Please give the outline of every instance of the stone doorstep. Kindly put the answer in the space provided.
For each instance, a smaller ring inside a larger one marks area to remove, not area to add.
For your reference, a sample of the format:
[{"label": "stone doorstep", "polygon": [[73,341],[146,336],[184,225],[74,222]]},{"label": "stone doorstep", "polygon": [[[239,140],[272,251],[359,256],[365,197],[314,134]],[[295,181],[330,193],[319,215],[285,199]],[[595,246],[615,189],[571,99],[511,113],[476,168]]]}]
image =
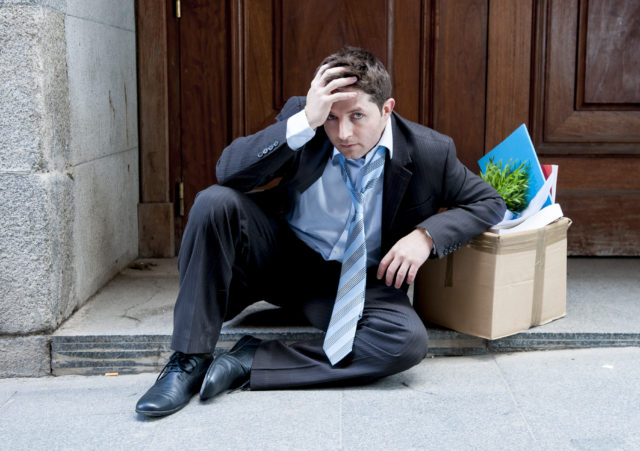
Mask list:
[{"label": "stone doorstep", "polygon": [[[156,372],[162,368],[170,354],[172,306],[177,292],[177,275],[175,259],[143,260],[144,272],[132,265],[104,287],[52,335],[25,337],[0,336],[0,377],[57,375]],[[567,311],[566,317],[515,335],[495,340],[482,339],[433,325],[429,327],[429,356],[458,356],[505,352],[601,347],[617,347],[640,346],[640,305],[637,301],[640,290],[640,259],[603,259],[569,258],[568,270]],[[309,326],[303,327],[299,318],[286,318],[271,305],[263,302],[250,307],[223,326],[216,353],[229,348],[244,334],[251,334],[263,339],[278,339],[289,343],[322,337],[322,332]]]},{"label": "stone doorstep", "polygon": [[[112,335],[110,336],[53,336],[51,344],[51,370],[53,375],[100,375],[108,373],[129,374],[144,372],[157,372],[163,367],[171,353],[169,335]],[[488,340],[438,328],[428,328],[430,343],[428,357],[478,355],[490,353],[581,348],[640,346],[640,334],[628,333],[536,333],[526,332],[496,340]],[[281,340],[288,343],[299,341],[322,338],[322,332],[313,328],[302,328],[270,329],[261,328],[231,329],[222,332],[215,353],[219,353],[230,348],[243,334],[250,334],[265,340]]]},{"label": "stone doorstep", "polygon": [[[29,337],[6,337],[0,340],[0,348],[8,352],[2,352],[0,377],[43,376],[50,374],[57,375],[103,375],[107,373],[129,374],[160,371],[172,352],[170,348],[171,336],[167,334],[131,334],[127,335],[60,335]],[[606,347],[619,347],[640,346],[640,333],[609,333],[539,332],[536,328],[511,336],[495,340],[489,340],[468,335],[436,326],[429,326],[429,357],[479,355],[490,353]],[[215,351],[217,354],[232,347],[239,338],[248,333],[265,340],[279,340],[289,343],[322,338],[322,332],[312,327],[287,326],[256,327],[239,324],[225,324]]]}]

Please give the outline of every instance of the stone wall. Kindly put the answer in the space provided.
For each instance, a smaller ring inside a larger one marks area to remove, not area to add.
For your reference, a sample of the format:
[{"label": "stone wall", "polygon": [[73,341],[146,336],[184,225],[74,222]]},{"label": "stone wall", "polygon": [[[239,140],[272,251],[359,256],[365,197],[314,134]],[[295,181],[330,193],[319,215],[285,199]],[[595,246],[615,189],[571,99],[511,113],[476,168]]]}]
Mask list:
[{"label": "stone wall", "polygon": [[[138,149],[135,26],[134,0],[0,0],[0,338],[6,344],[11,337],[24,337],[15,344],[38,341],[53,330],[107,281],[137,256]],[[8,374],[0,370],[0,375],[20,374],[17,370]],[[0,355],[0,368],[6,365]],[[42,350],[39,344],[30,348]]]}]

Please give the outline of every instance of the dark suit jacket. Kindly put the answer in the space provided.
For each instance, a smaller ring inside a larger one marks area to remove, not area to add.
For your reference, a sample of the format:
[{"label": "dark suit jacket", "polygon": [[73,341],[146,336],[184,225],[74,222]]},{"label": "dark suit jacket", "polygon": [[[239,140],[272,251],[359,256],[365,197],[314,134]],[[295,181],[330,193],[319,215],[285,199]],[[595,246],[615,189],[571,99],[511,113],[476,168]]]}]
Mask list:
[{"label": "dark suit jacket", "polygon": [[[385,166],[383,192],[382,244],[381,255],[385,255],[395,242],[417,227],[426,228],[433,238],[438,258],[449,254],[502,219],[505,209],[504,202],[495,190],[470,171],[457,159],[452,139],[424,126],[409,121],[394,112],[391,117],[393,137],[393,159],[388,157]],[[226,148],[217,164],[217,177],[220,184],[247,192],[264,185],[278,177],[283,180],[275,187],[256,197],[265,210],[272,215],[283,216],[290,210],[294,191],[303,192],[321,176],[333,148],[323,128],[319,127],[314,138],[296,152],[291,149],[286,144],[286,119],[305,108],[305,97],[294,97],[289,99],[278,116],[276,123],[253,135],[236,139]],[[437,214],[440,208],[447,208],[444,212]]]}]

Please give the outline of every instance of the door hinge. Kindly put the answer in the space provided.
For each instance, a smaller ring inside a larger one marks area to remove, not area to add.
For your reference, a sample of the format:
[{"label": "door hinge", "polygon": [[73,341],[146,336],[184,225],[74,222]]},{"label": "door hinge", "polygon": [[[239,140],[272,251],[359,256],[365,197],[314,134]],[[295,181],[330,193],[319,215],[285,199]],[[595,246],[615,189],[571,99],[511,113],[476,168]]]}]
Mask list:
[{"label": "door hinge", "polygon": [[181,180],[178,185],[178,216],[183,217],[184,215],[184,184]]},{"label": "door hinge", "polygon": [[181,17],[181,0],[175,0],[175,17],[178,19],[182,18]]}]

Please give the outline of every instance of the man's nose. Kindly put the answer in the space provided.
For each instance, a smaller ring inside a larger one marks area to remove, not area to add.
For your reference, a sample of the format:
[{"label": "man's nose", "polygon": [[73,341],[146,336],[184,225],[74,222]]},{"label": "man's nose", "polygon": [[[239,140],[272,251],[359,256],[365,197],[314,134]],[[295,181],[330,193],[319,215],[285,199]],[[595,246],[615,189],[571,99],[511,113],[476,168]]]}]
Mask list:
[{"label": "man's nose", "polygon": [[352,126],[348,120],[344,120],[346,121],[341,121],[339,125],[339,139],[342,141],[346,141],[351,137],[352,133]]}]

